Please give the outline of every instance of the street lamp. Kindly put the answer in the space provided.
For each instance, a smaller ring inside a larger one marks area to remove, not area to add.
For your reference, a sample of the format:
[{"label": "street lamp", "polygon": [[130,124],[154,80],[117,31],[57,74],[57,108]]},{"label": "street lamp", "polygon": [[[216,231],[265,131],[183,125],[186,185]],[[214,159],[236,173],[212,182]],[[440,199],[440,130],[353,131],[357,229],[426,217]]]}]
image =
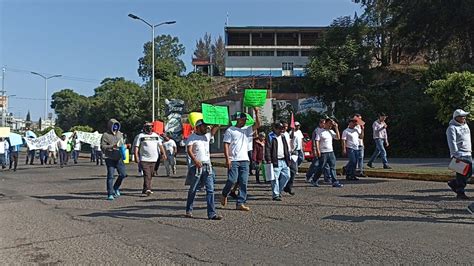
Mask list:
[{"label": "street lamp", "polygon": [[12,107],[8,107],[9,98],[11,97],[15,97],[17,95],[4,95],[5,99],[5,102],[2,108],[1,121],[1,123],[3,127],[6,126],[6,118],[5,118],[9,108],[11,108]]},{"label": "street lamp", "polygon": [[47,80],[53,78],[57,77],[61,77],[63,75],[59,75],[45,76],[36,72],[33,72],[32,70],[31,74],[37,75],[43,78],[45,82],[45,99],[44,116],[44,121],[48,120],[47,119],[48,101],[48,89]]},{"label": "street lamp", "polygon": [[[147,25],[152,29],[152,38],[151,42],[152,48],[152,76],[151,80],[152,84],[152,121],[155,121],[155,61],[155,54],[154,50],[155,44],[155,27],[157,27],[166,24],[173,24],[177,22],[175,21],[170,21],[162,22],[158,24],[155,25],[151,24],[143,19],[133,14],[128,14],[129,17],[133,19],[139,20],[143,22]],[[158,98],[158,102],[159,104],[159,100]]]}]

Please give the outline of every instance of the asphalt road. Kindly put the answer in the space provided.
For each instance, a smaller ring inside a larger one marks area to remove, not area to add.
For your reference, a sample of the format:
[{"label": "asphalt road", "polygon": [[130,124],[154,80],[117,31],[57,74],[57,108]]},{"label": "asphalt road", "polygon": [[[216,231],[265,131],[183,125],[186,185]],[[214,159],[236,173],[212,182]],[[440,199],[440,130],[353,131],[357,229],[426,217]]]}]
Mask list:
[{"label": "asphalt road", "polygon": [[[345,183],[344,188],[333,188],[329,186],[311,187],[301,177],[296,181],[295,196],[284,195],[282,202],[272,202],[269,185],[257,185],[251,177],[248,202],[251,212],[235,211],[233,201],[224,209],[219,206],[218,212],[225,217],[220,221],[207,221],[204,193],[198,194],[193,219],[184,218],[187,189],[184,185],[185,166],[178,166],[178,177],[157,177],[152,181],[156,192],[148,198],[141,195],[142,179],[136,177],[136,165],[129,165],[129,176],[124,182],[121,197],[111,202],[105,199],[105,168],[93,165],[84,160],[78,164],[62,168],[36,165],[27,167],[22,164],[17,172],[0,171],[0,264],[48,263],[73,264],[85,263],[142,264],[193,264],[197,263],[228,264],[402,264],[471,264],[474,260],[472,249],[474,217],[465,210],[469,202],[456,200],[444,183],[368,178],[355,183]],[[219,196],[225,180],[225,169],[217,168],[216,192]],[[472,186],[466,193],[474,196]]]}]

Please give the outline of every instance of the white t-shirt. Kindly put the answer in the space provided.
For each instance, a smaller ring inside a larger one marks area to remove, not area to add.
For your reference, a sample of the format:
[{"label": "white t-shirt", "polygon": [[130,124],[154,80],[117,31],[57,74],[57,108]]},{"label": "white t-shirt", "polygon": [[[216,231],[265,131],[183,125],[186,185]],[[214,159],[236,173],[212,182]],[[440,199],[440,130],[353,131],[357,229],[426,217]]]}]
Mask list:
[{"label": "white t-shirt", "polygon": [[294,132],[294,136],[295,150],[302,150],[303,148],[303,142],[304,136],[300,129]]},{"label": "white t-shirt", "polygon": [[176,142],[172,139],[168,139],[170,140],[163,142],[164,149],[172,154],[174,153],[174,148],[177,148]]},{"label": "white t-shirt", "polygon": [[[358,132],[360,137],[360,134],[362,134],[362,127],[359,125],[357,125],[353,128],[356,129]],[[359,139],[359,144],[360,146],[364,146],[364,140],[360,138]]]},{"label": "white t-shirt", "polygon": [[76,141],[74,146],[74,150],[76,151],[80,151],[81,149],[81,142],[80,141]]},{"label": "white t-shirt", "polygon": [[248,155],[249,147],[249,139],[251,139],[253,134],[253,128],[250,126],[245,126],[240,128],[232,126],[226,130],[223,139],[223,143],[230,143],[230,161],[250,161]]},{"label": "white t-shirt", "polygon": [[0,144],[0,154],[4,154],[5,152],[5,141],[1,141]]},{"label": "white t-shirt", "polygon": [[61,150],[67,150],[67,144],[68,146],[67,142],[68,143],[67,139],[65,140],[59,139],[57,143],[58,148]]},{"label": "white t-shirt", "polygon": [[57,145],[51,144],[47,147],[48,151],[52,152],[56,151],[57,147]]},{"label": "white t-shirt", "polygon": [[320,152],[323,153],[329,152],[333,152],[333,149],[332,140],[336,137],[336,133],[332,130],[328,130],[324,129],[317,134],[315,138],[316,141],[319,141]]},{"label": "white t-shirt", "polygon": [[346,140],[346,147],[349,148],[356,150],[360,149],[359,148],[359,136],[360,134],[358,130],[354,128],[347,128],[343,131],[341,139],[344,140]]},{"label": "white t-shirt", "polygon": [[386,140],[388,136],[387,135],[387,131],[385,127],[384,129],[385,122],[381,122],[378,120],[374,121],[374,122],[372,126],[373,130],[373,138],[376,139],[378,138]]},{"label": "white t-shirt", "polygon": [[283,137],[285,137],[281,135],[276,137],[278,151],[277,149],[277,159],[283,159],[285,158],[284,149],[282,138]]},{"label": "white t-shirt", "polygon": [[139,149],[139,153],[141,161],[146,162],[155,162],[159,159],[160,153],[160,145],[162,145],[162,141],[160,137],[155,133],[154,132],[150,134],[141,133],[139,134],[135,144],[134,146]]},{"label": "white t-shirt", "polygon": [[192,146],[192,152],[198,161],[203,162],[210,162],[209,142],[210,142],[211,137],[211,133],[207,133],[203,135],[199,135],[195,133],[194,133],[190,135],[186,142],[186,146]]}]

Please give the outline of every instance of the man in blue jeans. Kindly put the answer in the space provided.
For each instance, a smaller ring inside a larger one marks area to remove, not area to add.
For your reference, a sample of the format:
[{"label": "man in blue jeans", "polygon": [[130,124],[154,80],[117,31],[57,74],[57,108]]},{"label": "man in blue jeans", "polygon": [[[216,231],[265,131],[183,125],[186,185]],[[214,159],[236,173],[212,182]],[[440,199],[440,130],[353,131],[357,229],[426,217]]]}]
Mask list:
[{"label": "man in blue jeans", "polygon": [[228,170],[228,178],[222,192],[221,205],[226,206],[227,204],[227,198],[234,184],[238,182],[239,184],[239,194],[237,199],[236,210],[247,211],[251,209],[244,205],[246,202],[250,159],[248,155],[249,146],[249,139],[253,137],[253,133],[260,127],[259,109],[255,106],[254,110],[255,116],[255,124],[252,126],[245,126],[247,118],[246,113],[237,112],[234,116],[237,122],[235,126],[229,127],[226,131],[223,138],[224,146],[224,153]]},{"label": "man in blue jeans", "polygon": [[374,168],[373,161],[379,156],[381,157],[384,169],[393,169],[388,165],[387,154],[383,144],[387,147],[389,146],[387,130],[387,125],[385,121],[388,116],[384,113],[379,113],[378,118],[372,125],[373,131],[373,137],[376,147],[374,153],[366,165],[370,168]]},{"label": "man in blue jeans", "polygon": [[218,215],[216,212],[214,200],[214,188],[215,176],[210,159],[209,144],[211,138],[217,131],[220,127],[212,127],[211,132],[207,132],[207,127],[202,119],[196,122],[195,127],[195,131],[188,139],[186,145],[186,151],[191,160],[191,164],[188,169],[187,182],[190,186],[187,199],[186,208],[186,217],[193,218],[192,212],[193,210],[193,205],[196,193],[202,183],[204,183],[206,191],[207,212],[209,220],[221,220],[222,216]]},{"label": "man in blue jeans", "polygon": [[[311,182],[312,179],[315,173],[318,166],[319,160],[317,153],[317,149],[316,142],[315,138],[320,132],[324,130],[326,118],[325,120],[324,118],[319,120],[319,125],[314,130],[312,134],[312,152],[314,157],[306,174],[306,182]],[[328,165],[326,164],[323,171],[324,179],[328,181],[329,183],[330,179],[330,170]]]},{"label": "man in blue jeans", "polygon": [[349,161],[345,167],[346,171],[346,180],[353,180],[355,181],[360,180],[356,176],[356,170],[357,160],[359,156],[359,143],[360,133],[355,127],[357,123],[357,120],[351,119],[348,124],[348,128],[343,131],[341,138],[342,147],[342,151],[343,155],[348,157]]},{"label": "man in blue jeans", "polygon": [[[290,166],[291,162],[290,153],[290,147],[287,139],[283,133],[284,131],[284,127],[282,123],[278,122],[273,125],[273,131],[268,136],[266,140],[265,149],[265,160],[267,164],[273,164],[273,179],[271,180],[272,192],[272,200],[277,201],[281,201],[281,194],[290,178]],[[290,187],[288,191],[292,192]]]},{"label": "man in blue jeans", "polygon": [[[125,166],[123,162],[123,156],[122,158],[121,148],[124,144],[123,135],[120,131],[120,123],[115,119],[109,119],[107,127],[107,131],[102,135],[101,142],[101,148],[104,152],[104,156],[107,169],[107,200],[114,200],[114,197],[119,197],[120,193],[119,189],[121,185],[123,180],[126,176]],[[114,184],[114,174],[116,169],[118,173],[118,178]]]}]

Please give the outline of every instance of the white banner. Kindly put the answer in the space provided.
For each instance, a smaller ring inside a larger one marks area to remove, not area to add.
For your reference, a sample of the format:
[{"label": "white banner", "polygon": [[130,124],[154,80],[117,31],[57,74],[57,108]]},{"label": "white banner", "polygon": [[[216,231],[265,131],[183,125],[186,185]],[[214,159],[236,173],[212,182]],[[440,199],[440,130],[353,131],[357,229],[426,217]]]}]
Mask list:
[{"label": "white banner", "polygon": [[97,132],[92,133],[79,131],[76,131],[77,140],[81,142],[89,144],[93,147],[95,146],[99,146],[102,135]]},{"label": "white banner", "polygon": [[50,130],[48,133],[42,136],[35,138],[30,138],[26,137],[25,140],[27,144],[29,149],[41,149],[41,148],[49,146],[49,145],[57,142],[58,138],[54,130]]}]

